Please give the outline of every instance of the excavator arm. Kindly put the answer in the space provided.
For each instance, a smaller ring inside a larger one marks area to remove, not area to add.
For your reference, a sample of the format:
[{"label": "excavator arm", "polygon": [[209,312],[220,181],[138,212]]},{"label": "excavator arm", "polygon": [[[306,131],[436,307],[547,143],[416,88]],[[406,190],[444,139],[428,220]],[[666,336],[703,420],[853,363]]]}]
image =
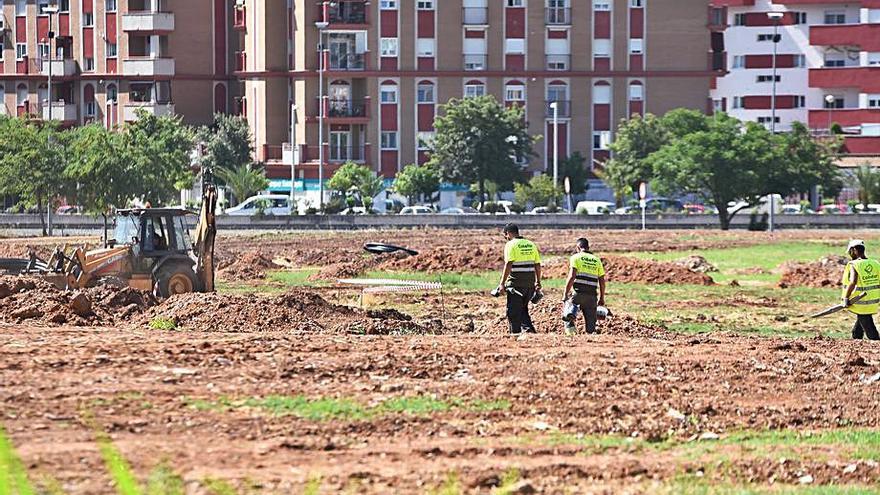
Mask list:
[{"label": "excavator arm", "polygon": [[195,242],[194,253],[197,258],[196,274],[204,292],[211,292],[215,291],[214,280],[214,247],[216,236],[216,223],[215,214],[218,197],[216,187],[212,184],[206,184],[204,188],[201,209],[199,216],[199,221],[195,233]]}]

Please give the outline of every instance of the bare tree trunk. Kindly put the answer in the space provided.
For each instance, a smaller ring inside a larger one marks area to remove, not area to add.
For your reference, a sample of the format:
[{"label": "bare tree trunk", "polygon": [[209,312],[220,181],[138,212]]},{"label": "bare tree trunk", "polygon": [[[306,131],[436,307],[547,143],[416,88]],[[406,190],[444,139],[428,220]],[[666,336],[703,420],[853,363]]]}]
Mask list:
[{"label": "bare tree trunk", "polygon": [[42,233],[43,238],[48,236],[45,214],[46,212],[44,211],[42,199],[42,194],[38,193],[37,196],[37,209],[40,220]]}]

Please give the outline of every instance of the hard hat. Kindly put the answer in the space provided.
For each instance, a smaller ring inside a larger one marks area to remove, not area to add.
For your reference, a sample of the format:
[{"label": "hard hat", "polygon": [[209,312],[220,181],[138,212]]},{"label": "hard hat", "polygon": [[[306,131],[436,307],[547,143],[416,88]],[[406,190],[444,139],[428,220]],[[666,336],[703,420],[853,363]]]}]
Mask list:
[{"label": "hard hat", "polygon": [[607,307],[602,306],[598,306],[596,312],[597,310],[597,319],[602,320],[606,319],[610,314],[610,312]]},{"label": "hard hat", "polygon": [[847,249],[847,251],[860,246],[863,248],[865,247],[865,243],[864,240],[854,239],[849,242]]}]

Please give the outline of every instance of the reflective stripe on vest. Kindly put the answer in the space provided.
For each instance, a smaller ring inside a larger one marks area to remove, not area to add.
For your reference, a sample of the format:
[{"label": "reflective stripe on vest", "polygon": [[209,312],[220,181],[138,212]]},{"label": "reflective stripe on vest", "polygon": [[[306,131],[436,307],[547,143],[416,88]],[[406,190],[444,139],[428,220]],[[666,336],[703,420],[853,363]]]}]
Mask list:
[{"label": "reflective stripe on vest", "polygon": [[519,273],[526,272],[535,272],[536,268],[535,267],[536,263],[532,261],[527,261],[523,262],[513,262],[512,265],[511,272],[515,272]]},{"label": "reflective stripe on vest", "polygon": [[575,278],[574,285],[579,285],[591,287],[599,287],[599,278],[595,276],[583,274],[578,273]]}]

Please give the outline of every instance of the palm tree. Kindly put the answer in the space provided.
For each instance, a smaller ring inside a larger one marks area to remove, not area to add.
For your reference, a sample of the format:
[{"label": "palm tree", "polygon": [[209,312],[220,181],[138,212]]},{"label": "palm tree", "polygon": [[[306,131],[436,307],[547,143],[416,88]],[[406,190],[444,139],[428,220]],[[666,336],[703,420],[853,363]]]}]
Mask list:
[{"label": "palm tree", "polygon": [[261,165],[255,164],[249,164],[231,168],[221,167],[217,169],[216,174],[226,185],[236,203],[240,202],[255,194],[268,188],[270,183],[265,174],[265,170]]}]

